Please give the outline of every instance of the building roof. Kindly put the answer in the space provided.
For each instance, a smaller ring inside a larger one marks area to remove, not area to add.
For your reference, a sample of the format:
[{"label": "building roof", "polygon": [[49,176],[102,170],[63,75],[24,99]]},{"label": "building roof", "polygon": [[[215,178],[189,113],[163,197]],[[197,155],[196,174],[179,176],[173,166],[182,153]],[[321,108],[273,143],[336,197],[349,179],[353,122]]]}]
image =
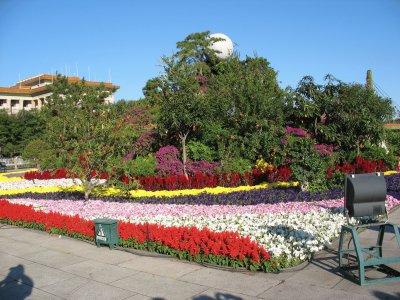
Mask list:
[{"label": "building roof", "polygon": [[[55,75],[44,74],[40,74],[17,82],[14,86],[8,87],[0,87],[0,94],[14,94],[29,95],[33,96],[39,94],[44,94],[50,92],[48,85],[51,84],[56,77]],[[118,89],[121,87],[108,82],[86,81],[86,79],[84,83],[90,86],[95,86],[103,83],[106,88],[114,89]],[[76,83],[82,81],[82,79],[78,77],[75,76],[71,77],[66,77],[69,83]]]},{"label": "building roof", "polygon": [[389,129],[400,129],[400,123],[396,124],[397,123],[390,123],[388,124],[384,124],[384,128],[385,127]]}]

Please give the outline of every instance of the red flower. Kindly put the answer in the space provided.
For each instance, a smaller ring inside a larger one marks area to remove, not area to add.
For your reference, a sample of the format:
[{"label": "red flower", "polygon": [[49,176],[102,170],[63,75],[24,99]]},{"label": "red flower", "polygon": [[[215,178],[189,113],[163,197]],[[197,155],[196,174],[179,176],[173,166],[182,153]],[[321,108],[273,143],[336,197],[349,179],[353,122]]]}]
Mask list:
[{"label": "red flower", "polygon": [[[271,258],[269,253],[260,245],[256,241],[251,241],[249,237],[240,237],[237,232],[213,232],[206,228],[200,229],[193,227],[168,227],[156,224],[134,224],[127,222],[119,222],[118,225],[119,236],[124,240],[132,239],[142,244],[148,239],[152,242],[178,250],[187,251],[191,255],[202,254],[207,255],[212,254],[216,256],[225,256],[235,259],[243,260],[246,256],[252,263],[258,263],[262,260],[268,260]],[[28,206],[17,204],[13,204],[5,200],[0,200],[0,219],[8,219],[11,221],[19,221],[44,225],[46,230],[54,228],[64,230],[69,234],[78,234],[90,238],[94,238],[94,222],[90,220],[86,220],[78,216],[69,216],[58,213],[51,212],[47,213],[39,211],[35,211],[32,206]]]}]

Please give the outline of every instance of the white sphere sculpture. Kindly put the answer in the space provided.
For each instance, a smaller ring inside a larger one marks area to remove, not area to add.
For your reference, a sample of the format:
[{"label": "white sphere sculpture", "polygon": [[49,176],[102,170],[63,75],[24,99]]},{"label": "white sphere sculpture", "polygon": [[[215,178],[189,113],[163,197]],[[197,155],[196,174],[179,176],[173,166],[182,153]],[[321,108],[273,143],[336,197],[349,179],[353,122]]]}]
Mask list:
[{"label": "white sphere sculpture", "polygon": [[208,47],[211,49],[219,52],[215,53],[217,57],[222,58],[220,59],[225,59],[231,56],[233,52],[233,43],[231,39],[227,36],[224,34],[220,33],[216,33],[214,34],[210,34],[209,37],[212,38],[217,38],[224,39],[213,43]]}]

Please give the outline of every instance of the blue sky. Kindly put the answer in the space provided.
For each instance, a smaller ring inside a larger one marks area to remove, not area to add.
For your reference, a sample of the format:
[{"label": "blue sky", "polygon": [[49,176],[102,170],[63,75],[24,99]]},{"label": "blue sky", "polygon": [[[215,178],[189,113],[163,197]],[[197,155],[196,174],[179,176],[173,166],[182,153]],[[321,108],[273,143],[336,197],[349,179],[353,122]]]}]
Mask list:
[{"label": "blue sky", "polygon": [[209,30],[213,33],[224,33],[232,39],[241,57],[258,55],[267,58],[271,65],[278,73],[278,79],[282,88],[289,85],[295,87],[303,76],[310,75],[319,83],[323,83],[323,77],[328,73],[343,81],[364,83],[367,69],[372,69],[374,82],[400,107],[400,0],[294,0],[198,1],[161,1],[45,0],[0,0],[0,86],[11,86],[18,80],[38,74],[56,72],[72,75],[78,74],[92,80],[108,81],[110,76],[113,83],[122,86],[116,95],[116,99],[137,99],[142,97],[142,90],[147,80],[158,75],[161,55],[170,55],[176,48],[176,42],[182,40],[190,33]]}]

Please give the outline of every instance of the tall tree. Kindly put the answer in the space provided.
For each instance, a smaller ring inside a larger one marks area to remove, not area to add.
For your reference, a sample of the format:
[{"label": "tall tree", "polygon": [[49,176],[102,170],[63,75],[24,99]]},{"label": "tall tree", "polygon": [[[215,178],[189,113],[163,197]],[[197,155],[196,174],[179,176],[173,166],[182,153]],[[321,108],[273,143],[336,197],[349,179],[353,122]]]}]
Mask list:
[{"label": "tall tree", "polygon": [[209,31],[191,34],[182,41],[177,43],[178,52],[169,57],[163,57],[163,75],[148,81],[144,90],[145,97],[160,107],[160,113],[158,120],[158,129],[166,136],[169,141],[179,140],[182,147],[182,153],[184,164],[186,160],[186,144],[189,137],[202,141],[215,149],[219,149],[219,158],[225,156],[220,153],[237,152],[236,148],[240,148],[239,152],[249,159],[254,160],[260,155],[270,152],[273,147],[271,142],[276,136],[275,131],[282,125],[283,117],[283,93],[276,82],[276,73],[265,59],[248,57],[242,62],[236,54],[227,59],[217,58],[215,50],[210,49],[211,44],[222,39],[217,38],[209,38]]},{"label": "tall tree", "polygon": [[231,143],[239,151],[237,155],[254,161],[260,156],[268,159],[276,145],[278,133],[283,125],[284,118],[283,114],[284,94],[277,82],[277,74],[270,66],[266,59],[258,57],[253,58],[249,57],[242,61],[235,55],[233,58],[219,63],[216,67],[216,73],[208,83],[210,110],[216,128],[224,129],[218,134],[223,147],[228,147]]},{"label": "tall tree", "polygon": [[186,146],[189,136],[195,134],[204,124],[208,117],[206,93],[207,90],[206,83],[212,71],[212,67],[218,60],[215,55],[216,51],[209,48],[209,44],[221,40],[217,38],[208,38],[209,32],[195,33],[187,36],[185,40],[177,43],[178,52],[168,57],[166,56],[162,57],[162,61],[163,75],[149,80],[143,90],[146,97],[153,105],[158,105],[160,112],[157,122],[160,133],[165,136],[171,141],[178,139],[181,145],[184,170],[186,176]]},{"label": "tall tree", "polygon": [[48,141],[56,151],[64,166],[80,179],[85,189],[85,199],[88,199],[92,189],[101,175],[99,171],[104,171],[108,169],[110,160],[115,156],[120,156],[126,153],[128,146],[121,141],[125,134],[122,130],[125,128],[121,118],[105,100],[112,91],[104,87],[104,85],[94,86],[87,85],[84,80],[77,83],[70,84],[65,77],[58,76],[51,88],[52,93],[44,110],[47,117],[47,137]]},{"label": "tall tree", "polygon": [[182,147],[182,152],[184,172],[187,176],[186,167],[186,145],[189,134],[196,132],[203,125],[204,121],[207,117],[206,103],[204,94],[200,92],[200,86],[197,77],[197,69],[193,65],[178,61],[174,56],[170,57],[163,57],[164,69],[165,73],[159,77],[148,81],[144,90],[145,96],[154,104],[158,104],[160,112],[157,122],[160,134],[165,136],[171,140],[178,138]]}]

